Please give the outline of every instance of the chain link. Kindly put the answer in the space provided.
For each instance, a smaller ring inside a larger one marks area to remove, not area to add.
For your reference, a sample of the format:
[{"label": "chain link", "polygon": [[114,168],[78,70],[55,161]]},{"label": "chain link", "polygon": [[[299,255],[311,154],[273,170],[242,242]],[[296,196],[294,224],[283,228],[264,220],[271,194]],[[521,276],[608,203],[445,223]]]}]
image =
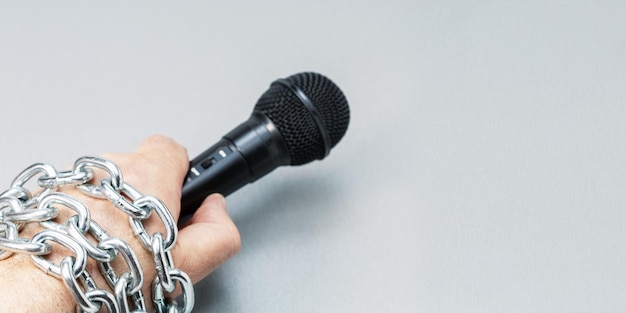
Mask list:
[{"label": "chain link", "polygon": [[[191,312],[194,302],[193,286],[187,274],[174,267],[171,249],[176,242],[178,229],[175,220],[163,202],[155,197],[142,194],[124,181],[119,167],[111,161],[99,157],[87,156],[77,159],[71,171],[59,171],[53,166],[41,163],[34,164],[22,171],[12,182],[10,188],[0,193],[0,260],[8,258],[14,253],[30,255],[34,263],[45,272],[62,280],[76,300],[78,312],[100,312],[103,307],[109,312],[146,312],[145,299],[142,292],[144,281],[142,268],[135,253],[127,242],[110,235],[93,220],[87,206],[76,198],[57,192],[62,187],[74,187],[92,198],[104,199],[129,216],[130,225],[144,248],[153,254],[157,275],[152,284],[152,300],[157,312]],[[87,269],[87,259],[94,259],[113,292],[98,287]],[[64,257],[58,265],[45,258],[54,251],[51,242],[59,244],[74,253]],[[21,228],[27,223],[39,223],[44,229],[29,239],[19,237]],[[144,224],[151,216],[155,211],[165,233],[157,232],[149,233]],[[166,300],[166,295],[175,292],[177,282],[181,286],[183,302],[180,306],[176,301]],[[121,255],[128,270],[118,275],[112,264]],[[57,219],[60,209],[76,212],[61,224]],[[94,170],[104,171],[108,176],[93,184]],[[24,186],[33,180],[40,189],[34,194]]]}]

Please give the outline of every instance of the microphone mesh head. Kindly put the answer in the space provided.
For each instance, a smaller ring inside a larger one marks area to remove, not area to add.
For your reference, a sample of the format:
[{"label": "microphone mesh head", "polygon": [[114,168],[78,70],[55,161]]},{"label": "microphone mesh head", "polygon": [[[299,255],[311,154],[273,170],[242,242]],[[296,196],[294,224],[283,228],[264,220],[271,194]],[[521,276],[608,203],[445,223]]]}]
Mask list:
[{"label": "microphone mesh head", "polygon": [[312,114],[293,91],[282,84],[272,84],[268,90],[262,95],[255,106],[254,111],[266,115],[276,126],[287,144],[291,158],[291,165],[298,165],[305,164],[317,159],[323,159],[326,155],[322,131],[326,131],[329,136],[331,149],[339,142],[347,130],[350,114],[347,101],[341,90],[332,81],[321,74],[307,72],[290,76],[286,79],[301,90],[312,103],[316,109],[321,120],[323,130],[320,130]]}]

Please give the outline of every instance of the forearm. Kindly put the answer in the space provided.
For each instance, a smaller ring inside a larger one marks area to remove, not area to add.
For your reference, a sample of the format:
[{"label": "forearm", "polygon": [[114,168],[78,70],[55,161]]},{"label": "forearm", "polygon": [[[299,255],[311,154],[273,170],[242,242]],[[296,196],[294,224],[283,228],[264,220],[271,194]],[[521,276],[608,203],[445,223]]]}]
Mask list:
[{"label": "forearm", "polygon": [[0,311],[7,312],[39,312],[37,313],[75,312],[76,303],[61,280],[54,277],[37,268],[28,255],[14,254],[8,259],[1,261],[1,269],[0,274],[3,285],[0,291]]},{"label": "forearm", "polygon": [[[40,269],[24,251],[19,251],[0,261],[0,311],[15,312],[75,312],[78,300],[82,300],[80,306],[91,308],[98,303],[85,303],[96,299],[89,297],[75,296],[66,284],[75,286],[74,291],[83,290],[97,297],[104,297],[114,306],[121,308],[130,300],[130,307],[136,304],[131,298],[143,298],[148,312],[153,311],[152,286],[156,276],[156,261],[160,260],[161,268],[177,273],[180,285],[184,282],[187,291],[192,290],[191,283],[199,281],[237,252],[240,246],[240,238],[236,227],[228,215],[223,197],[216,195],[206,200],[186,226],[181,229],[177,236],[176,218],[179,214],[181,186],[189,162],[185,150],[170,139],[157,136],[148,139],[132,154],[108,155],[109,159],[115,161],[125,173],[124,181],[137,188],[138,192],[156,197],[129,196],[133,202],[142,199],[142,208],[148,208],[153,214],[147,218],[135,217],[135,231],[130,227],[128,214],[119,208],[119,203],[113,200],[99,199],[87,196],[69,184],[59,188],[58,193],[45,194],[36,205],[44,207],[53,205],[58,211],[49,227],[54,230],[45,230],[36,218],[16,223],[24,224],[18,235],[21,239],[13,239],[13,243],[31,240],[35,243],[48,243],[51,249],[40,256],[56,266],[56,274],[45,273],[50,264],[44,265],[44,270]],[[119,276],[114,275],[108,270],[102,275],[98,262],[110,262]],[[103,236],[87,233],[97,223],[108,235]],[[12,212],[12,206],[4,204],[3,213],[17,213],[22,210],[18,204]],[[174,296],[181,290],[180,286],[175,290],[158,291],[158,295]],[[95,183],[106,177],[106,173],[96,173],[90,182]],[[70,255],[77,266],[73,272],[65,258]],[[14,201],[26,201],[17,194],[7,193]],[[189,311],[193,305],[193,297],[189,296],[190,301],[182,305]],[[88,258],[85,248],[92,245],[97,245]],[[173,263],[165,259],[167,248],[172,254]],[[170,288],[163,278],[157,287]],[[86,276],[89,282],[89,288],[81,282]],[[142,234],[143,243],[135,236],[135,232]],[[75,230],[75,225],[82,221],[82,229]],[[0,236],[5,236],[10,232],[0,229]],[[131,261],[135,271],[123,263]],[[84,235],[90,243],[78,241]],[[163,309],[160,298],[154,301]],[[144,229],[136,229],[138,221]],[[144,304],[139,303],[137,308],[143,308]],[[66,244],[75,248],[64,248]],[[134,296],[127,294],[131,289]],[[103,278],[109,277],[110,283]],[[89,213],[85,213],[85,205]],[[60,264],[63,269],[58,271]]]}]

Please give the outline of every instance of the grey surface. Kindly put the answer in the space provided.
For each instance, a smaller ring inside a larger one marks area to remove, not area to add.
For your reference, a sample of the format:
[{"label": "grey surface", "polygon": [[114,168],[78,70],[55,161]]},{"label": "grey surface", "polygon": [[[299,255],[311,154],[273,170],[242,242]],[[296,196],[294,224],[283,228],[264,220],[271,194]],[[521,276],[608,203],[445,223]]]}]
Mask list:
[{"label": "grey surface", "polygon": [[230,211],[244,238],[241,253],[197,286],[197,312],[622,312],[626,311],[626,105],[626,3],[622,1],[474,1],[468,2],[368,1],[273,1],[266,3],[247,1],[166,3],[8,2],[0,3],[0,144],[2,148],[0,180],[5,188],[16,173],[32,162],[43,161],[60,166],[70,165],[77,156],[113,151],[131,151],[147,134],[165,133],[185,145],[193,157],[249,115],[255,101],[273,79],[305,70],[319,71],[335,81],[347,93],[353,117],[347,135],[326,160],[297,168],[283,168],[228,198]]}]

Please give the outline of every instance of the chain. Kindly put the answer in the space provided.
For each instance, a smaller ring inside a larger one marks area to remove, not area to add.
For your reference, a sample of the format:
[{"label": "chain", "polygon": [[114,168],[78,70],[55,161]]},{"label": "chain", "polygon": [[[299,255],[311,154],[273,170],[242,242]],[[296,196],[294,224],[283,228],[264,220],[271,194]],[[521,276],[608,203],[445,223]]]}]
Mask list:
[{"label": "chain", "polygon": [[[144,282],[143,271],[136,255],[127,242],[111,236],[92,219],[88,207],[81,201],[64,193],[58,192],[61,187],[72,186],[91,197],[110,201],[114,206],[129,216],[129,223],[143,247],[152,253],[155,262],[157,275],[152,284],[152,300],[157,312],[191,312],[194,305],[193,285],[188,275],[174,266],[171,251],[177,239],[177,226],[173,217],[163,202],[155,197],[141,194],[123,180],[122,172],[116,164],[103,158],[87,156],[77,159],[71,171],[58,171],[55,167],[41,163],[33,164],[18,175],[7,190],[0,193],[0,261],[16,253],[30,255],[34,263],[45,272],[62,280],[76,301],[78,312],[99,312],[103,307],[108,312],[146,312],[145,300],[142,290]],[[112,291],[98,287],[90,273],[86,270],[88,259],[94,259]],[[73,255],[65,256],[59,264],[55,264],[45,258],[53,251],[52,242],[68,248]],[[164,226],[165,234],[158,232],[149,234],[143,224],[155,212]],[[39,223],[44,229],[29,239],[20,237],[20,231],[27,223]],[[60,207],[75,211],[74,215],[63,222],[56,221]],[[177,284],[181,286],[183,303],[179,305],[176,301],[169,300],[167,296],[175,291]],[[97,185],[92,184],[95,169],[104,171],[109,175]],[[121,257],[127,270],[118,274],[111,262]],[[24,186],[30,182],[36,182],[40,189],[34,195]]]}]

